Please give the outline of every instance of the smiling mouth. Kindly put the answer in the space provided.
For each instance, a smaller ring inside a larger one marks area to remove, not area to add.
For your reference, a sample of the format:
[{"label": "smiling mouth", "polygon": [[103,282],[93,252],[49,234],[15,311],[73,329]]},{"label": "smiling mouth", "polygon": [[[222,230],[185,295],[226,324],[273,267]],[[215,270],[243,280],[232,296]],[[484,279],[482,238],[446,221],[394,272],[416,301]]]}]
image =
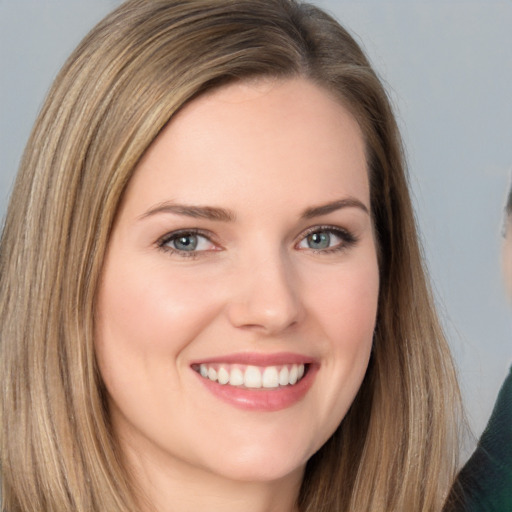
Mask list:
[{"label": "smiling mouth", "polygon": [[294,386],[307,374],[309,368],[309,364],[289,364],[269,366],[262,366],[235,364],[211,363],[193,364],[192,369],[198,373],[203,378],[219,384],[238,388],[253,389],[275,389]]}]

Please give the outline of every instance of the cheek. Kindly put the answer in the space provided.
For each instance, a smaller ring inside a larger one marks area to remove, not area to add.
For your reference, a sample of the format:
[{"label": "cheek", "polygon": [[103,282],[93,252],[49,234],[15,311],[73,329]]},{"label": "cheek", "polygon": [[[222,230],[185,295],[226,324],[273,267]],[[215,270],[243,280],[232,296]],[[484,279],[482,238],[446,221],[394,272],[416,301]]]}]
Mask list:
[{"label": "cheek", "polygon": [[218,300],[215,296],[215,290],[205,289],[201,280],[190,280],[177,273],[169,274],[168,270],[160,265],[146,266],[117,258],[117,266],[106,265],[99,293],[96,316],[95,348],[100,371],[106,386],[112,396],[122,397],[127,389],[138,390],[136,394],[154,396],[151,386],[161,381],[170,386],[172,382],[179,382],[182,368],[178,363],[182,360],[187,348],[216,316],[218,309]]},{"label": "cheek", "polygon": [[97,309],[99,338],[123,345],[124,349],[160,351],[167,352],[171,349],[178,351],[215,316],[216,306],[215,297],[196,280],[187,280],[175,274],[170,275],[160,268],[127,265],[127,267],[137,268],[137,272],[130,271],[124,272],[122,266],[113,269],[107,266],[104,279],[101,285]]},{"label": "cheek", "polygon": [[352,348],[356,351],[359,345],[371,343],[376,319],[379,288],[379,276],[377,263],[371,261],[367,264],[354,265],[349,268],[345,268],[328,280],[321,294],[318,286],[311,285],[312,304],[315,304],[316,314],[330,338],[338,348]]},{"label": "cheek", "polygon": [[[149,432],[153,422],[170,428],[160,413],[171,406],[184,408],[185,404],[179,402],[184,368],[179,364],[187,349],[197,336],[216,316],[218,308],[214,290],[204,290],[204,282],[187,279],[184,272],[170,274],[165,264],[146,265],[118,257],[114,266],[106,263],[99,292],[96,313],[95,347],[100,373],[108,391],[114,418],[125,417],[136,423],[141,422]],[[158,389],[166,389],[167,393],[157,393]]]},{"label": "cheek", "polygon": [[379,290],[379,273],[376,259],[370,258],[366,261],[356,262],[340,269],[338,273],[332,273],[324,287],[310,285],[310,310],[314,311],[314,317],[320,329],[325,351],[331,354],[326,362],[331,368],[337,386],[346,390],[350,395],[349,388],[355,394],[365,374],[371,351],[376,320]]},{"label": "cheek", "polygon": [[320,433],[319,438],[324,442],[333,433],[345,416],[359,389],[367,369],[372,347],[377,310],[379,287],[379,274],[376,260],[369,259],[367,264],[353,264],[340,269],[338,273],[331,272],[330,278],[323,287],[315,286],[311,281],[309,289],[310,309],[314,314],[321,344],[321,349],[325,356],[322,360],[323,371],[319,372],[316,402],[318,403],[318,418],[314,428]]}]

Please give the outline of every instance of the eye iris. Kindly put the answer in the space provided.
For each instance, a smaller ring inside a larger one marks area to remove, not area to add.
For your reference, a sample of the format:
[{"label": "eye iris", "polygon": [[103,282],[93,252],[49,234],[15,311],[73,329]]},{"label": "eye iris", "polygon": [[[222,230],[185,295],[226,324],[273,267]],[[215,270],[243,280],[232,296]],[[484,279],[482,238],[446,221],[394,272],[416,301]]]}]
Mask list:
[{"label": "eye iris", "polygon": [[187,251],[191,251],[195,250],[198,244],[198,240],[196,235],[187,234],[189,235],[183,235],[179,237],[174,240],[174,245],[177,250]]},{"label": "eye iris", "polygon": [[310,234],[307,238],[307,242],[309,247],[313,249],[324,249],[330,247],[330,234],[325,232],[317,232]]}]

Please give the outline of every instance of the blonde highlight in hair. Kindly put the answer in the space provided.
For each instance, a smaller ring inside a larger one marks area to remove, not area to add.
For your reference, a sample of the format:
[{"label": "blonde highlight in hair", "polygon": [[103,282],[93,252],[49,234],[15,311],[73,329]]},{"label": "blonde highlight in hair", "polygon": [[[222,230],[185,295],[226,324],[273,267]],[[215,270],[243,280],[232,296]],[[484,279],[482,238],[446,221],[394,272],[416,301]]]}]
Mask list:
[{"label": "blonde highlight in hair", "polygon": [[299,501],[300,512],[439,510],[453,476],[456,448],[454,440],[458,393],[450,355],[436,316],[422,263],[398,130],[385,91],[357,43],[338,23],[313,5],[284,0],[129,0],[94,28],[67,61],[51,89],[28,142],[10,204],[0,247],[0,319],[2,398],[2,426],[1,449],[3,509],[10,512],[137,511],[142,498],[125,466],[111,431],[102,382],[95,361],[93,346],[95,300],[110,231],[124,190],[142,155],[177,111],[200,94],[233,81],[263,77],[284,78],[302,75],[333,93],[353,112],[366,138],[373,215],[379,242],[381,286],[373,355],[362,388],[338,430],[308,463]]}]

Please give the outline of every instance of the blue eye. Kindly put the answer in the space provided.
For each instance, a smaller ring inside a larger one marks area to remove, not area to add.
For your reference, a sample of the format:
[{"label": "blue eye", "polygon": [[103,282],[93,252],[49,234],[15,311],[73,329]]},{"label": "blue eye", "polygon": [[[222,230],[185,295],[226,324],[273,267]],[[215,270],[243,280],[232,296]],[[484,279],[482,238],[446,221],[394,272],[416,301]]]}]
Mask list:
[{"label": "blue eye", "polygon": [[306,237],[306,242],[309,248],[317,250],[321,249],[325,249],[331,246],[331,234],[328,232],[316,232],[311,234]]},{"label": "blue eye", "polygon": [[319,227],[321,228],[315,228],[309,231],[300,242],[297,247],[300,249],[309,249],[314,251],[333,252],[345,249],[352,245],[356,242],[356,238],[350,233],[345,230],[338,228],[324,227],[326,228]]},{"label": "blue eye", "polygon": [[196,250],[198,243],[198,236],[193,234],[185,234],[171,240],[170,243],[172,243],[174,249],[182,251],[186,251],[188,252]]},{"label": "blue eye", "polygon": [[163,250],[183,256],[193,256],[198,254],[198,253],[218,250],[218,248],[207,236],[194,231],[177,231],[166,235],[157,242],[158,247]]}]

